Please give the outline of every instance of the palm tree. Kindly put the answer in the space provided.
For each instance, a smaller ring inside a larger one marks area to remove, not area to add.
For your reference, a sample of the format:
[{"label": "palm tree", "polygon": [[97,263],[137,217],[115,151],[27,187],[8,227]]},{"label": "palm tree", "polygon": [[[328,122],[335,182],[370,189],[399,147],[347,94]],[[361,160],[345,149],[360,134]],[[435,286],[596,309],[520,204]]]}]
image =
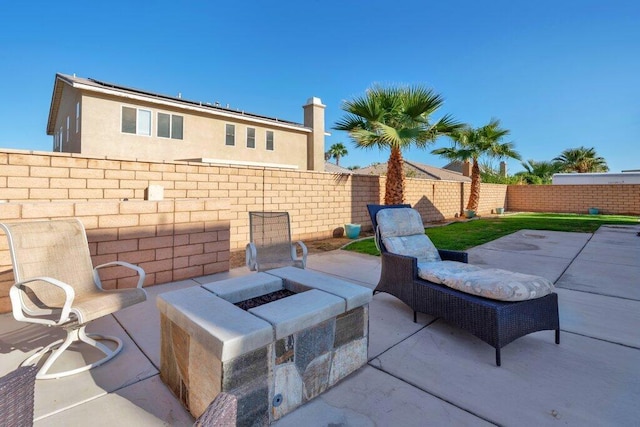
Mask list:
[{"label": "palm tree", "polygon": [[439,136],[449,134],[460,126],[448,114],[432,123],[430,117],[443,103],[443,98],[429,89],[419,86],[406,87],[402,86],[383,87],[375,85],[362,96],[343,102],[341,109],[348,113],[336,123],[334,129],[347,131],[358,148],[369,148],[390,149],[385,190],[385,204],[396,204],[404,202],[404,178],[402,151],[413,145],[422,148],[431,143]]},{"label": "palm tree", "polygon": [[501,143],[500,141],[509,134],[509,130],[500,128],[500,122],[496,119],[492,119],[488,124],[478,128],[473,128],[467,125],[456,131],[451,136],[454,146],[446,148],[440,148],[432,151],[432,154],[439,155],[451,160],[465,161],[472,158],[471,192],[466,209],[469,210],[477,211],[480,198],[480,185],[481,179],[478,159],[481,157],[496,158],[508,158],[520,159],[520,155],[514,149],[514,144],[510,142]]},{"label": "palm tree", "polygon": [[349,153],[348,152],[347,148],[341,143],[336,143],[331,146],[328,152],[330,156],[330,158],[332,158],[336,159],[336,165],[340,166],[339,165],[339,162],[340,158],[345,156]]},{"label": "palm tree", "polygon": [[594,147],[588,148],[582,146],[578,148],[564,150],[561,155],[553,159],[554,161],[559,162],[562,166],[562,171],[567,172],[587,173],[588,172],[607,172],[609,169],[606,161],[603,157],[597,156]]},{"label": "palm tree", "polygon": [[550,184],[552,181],[552,175],[561,171],[561,166],[558,162],[542,161],[535,161],[530,159],[526,162],[521,163],[525,170],[514,175],[520,177],[528,184]]}]

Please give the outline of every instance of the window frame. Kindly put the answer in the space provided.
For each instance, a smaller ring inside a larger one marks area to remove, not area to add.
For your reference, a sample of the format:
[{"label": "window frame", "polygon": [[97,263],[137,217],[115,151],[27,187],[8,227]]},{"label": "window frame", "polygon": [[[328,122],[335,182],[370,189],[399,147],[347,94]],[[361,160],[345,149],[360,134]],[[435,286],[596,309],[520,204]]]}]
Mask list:
[{"label": "window frame", "polygon": [[[256,128],[251,127],[247,127],[246,130],[246,147],[250,149],[255,149],[256,147]],[[250,140],[249,131],[253,131],[252,141],[252,145],[250,145]]]},{"label": "window frame", "polygon": [[[225,126],[225,146],[235,146],[235,124],[226,123]],[[229,143],[229,137],[233,138],[232,139],[231,143]],[[229,133],[229,129],[231,129],[233,133]]]},{"label": "window frame", "polygon": [[[153,133],[153,111],[149,109],[142,108],[122,105],[121,112],[121,123],[120,130],[122,134],[137,135],[137,136],[152,137]],[[136,114],[135,125],[136,129],[135,133],[133,132],[127,132],[123,130],[124,110],[126,108],[135,110]],[[139,128],[140,120],[140,116],[139,114],[141,111],[149,114],[149,121],[148,134],[140,132],[140,126]]]},{"label": "window frame", "polygon": [[76,110],[75,129],[75,133],[79,133],[80,125],[80,102],[79,100],[76,104]]},{"label": "window frame", "polygon": [[[268,151],[275,151],[275,136],[274,131],[268,130],[266,130],[265,137],[265,149]],[[271,148],[269,148],[269,136],[271,136]]]},{"label": "window frame", "polygon": [[[184,140],[184,116],[180,115],[162,112],[158,111],[156,115],[156,136],[159,138],[167,139]],[[160,135],[160,115],[168,116],[168,136]],[[180,137],[175,137],[176,129],[175,131],[176,126],[175,125],[174,118],[180,118],[181,122],[180,128],[181,132]]]}]

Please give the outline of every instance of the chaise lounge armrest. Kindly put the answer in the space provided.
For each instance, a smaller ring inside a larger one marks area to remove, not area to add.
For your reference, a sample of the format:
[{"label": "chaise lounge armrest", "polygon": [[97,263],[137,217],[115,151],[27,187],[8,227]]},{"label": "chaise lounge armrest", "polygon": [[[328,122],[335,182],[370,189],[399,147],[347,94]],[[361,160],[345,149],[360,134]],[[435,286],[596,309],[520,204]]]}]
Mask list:
[{"label": "chaise lounge armrest", "polygon": [[442,260],[451,261],[455,261],[459,262],[468,263],[468,253],[460,251],[446,250],[439,249],[438,251]]}]

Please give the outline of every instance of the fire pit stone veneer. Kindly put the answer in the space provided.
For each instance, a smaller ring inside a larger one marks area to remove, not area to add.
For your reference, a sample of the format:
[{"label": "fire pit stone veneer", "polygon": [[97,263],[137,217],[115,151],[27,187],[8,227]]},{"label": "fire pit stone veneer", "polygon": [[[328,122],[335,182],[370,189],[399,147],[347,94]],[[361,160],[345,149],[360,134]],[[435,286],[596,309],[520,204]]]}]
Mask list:
[{"label": "fire pit stone veneer", "polygon": [[[221,391],[234,393],[238,398],[238,425],[265,425],[280,418],[302,404],[314,398],[366,363],[368,338],[368,305],[373,292],[369,289],[324,274],[285,266],[265,273],[257,273],[158,295],[157,303],[161,316],[161,378],[196,418]],[[296,294],[245,310],[233,304],[279,291],[285,289]]]}]

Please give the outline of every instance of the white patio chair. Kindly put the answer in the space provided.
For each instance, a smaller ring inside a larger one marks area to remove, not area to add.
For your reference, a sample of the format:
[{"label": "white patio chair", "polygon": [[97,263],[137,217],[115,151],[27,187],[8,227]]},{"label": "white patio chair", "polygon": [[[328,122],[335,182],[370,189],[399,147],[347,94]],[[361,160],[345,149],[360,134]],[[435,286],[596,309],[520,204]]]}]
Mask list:
[{"label": "white patio chair", "polygon": [[[46,346],[27,359],[22,365],[36,363],[47,353],[51,352],[38,371],[36,379],[50,379],[72,375],[103,364],[118,354],[123,345],[119,338],[86,333],[85,328],[88,322],[146,300],[146,293],[142,286],[145,276],[143,269],[125,262],[117,261],[106,263],[93,268],[85,231],[81,222],[76,219],[39,221],[0,224],[8,239],[15,281],[9,293],[15,320],[63,328],[66,332],[66,338],[54,342]],[[99,350],[105,356],[99,360],[74,369],[60,372],[50,372],[54,363],[69,346],[79,340]],[[133,269],[138,276],[137,288],[129,289],[104,290],[97,269],[116,265]],[[116,343],[115,350],[103,344],[103,339]]]},{"label": "white patio chair", "polygon": [[[293,266],[304,269],[306,267],[307,249],[303,242],[299,241],[294,244],[291,240],[290,222],[288,212],[249,212],[250,224],[250,242],[246,247],[246,266],[253,271],[262,271],[285,266]],[[297,254],[297,245],[301,251],[301,258]]]}]

